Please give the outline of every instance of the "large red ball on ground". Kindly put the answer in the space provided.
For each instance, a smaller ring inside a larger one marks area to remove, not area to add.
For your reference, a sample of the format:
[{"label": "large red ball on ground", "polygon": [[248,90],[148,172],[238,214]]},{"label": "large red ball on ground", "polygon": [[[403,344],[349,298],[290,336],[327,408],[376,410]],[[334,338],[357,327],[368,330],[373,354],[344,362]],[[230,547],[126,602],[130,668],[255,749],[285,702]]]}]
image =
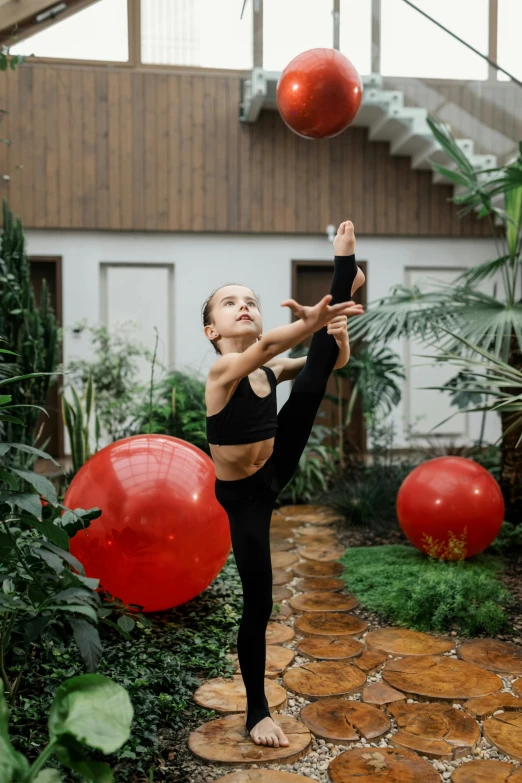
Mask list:
[{"label": "large red ball on ground", "polygon": [[141,604],[145,611],[159,611],[180,605],[198,595],[211,584],[227,560],[231,547],[228,517],[215,496],[215,470],[212,460],[201,450],[185,441],[171,436],[142,434],[116,441],[93,455],[81,468],[72,480],[63,503],[71,509],[99,507],[103,512],[87,529],[77,532],[70,542],[71,553],[83,564],[87,577],[100,578],[100,586],[127,604]]},{"label": "large red ball on ground", "polygon": [[282,72],[277,86],[276,97],[277,105],[283,121],[297,134],[306,138],[330,138],[342,132],[354,119],[359,109],[362,98],[362,83],[359,75],[352,63],[345,56],[335,49],[323,48],[315,48],[306,51],[295,57]]},{"label": "large red ball on ground", "polygon": [[427,554],[447,560],[455,560],[468,558],[481,552],[495,539],[503,523],[505,509],[503,495],[497,482],[487,470],[473,460],[452,456],[436,458],[425,462],[416,467],[403,482],[399,490],[396,502],[396,509],[400,526],[411,543]]}]

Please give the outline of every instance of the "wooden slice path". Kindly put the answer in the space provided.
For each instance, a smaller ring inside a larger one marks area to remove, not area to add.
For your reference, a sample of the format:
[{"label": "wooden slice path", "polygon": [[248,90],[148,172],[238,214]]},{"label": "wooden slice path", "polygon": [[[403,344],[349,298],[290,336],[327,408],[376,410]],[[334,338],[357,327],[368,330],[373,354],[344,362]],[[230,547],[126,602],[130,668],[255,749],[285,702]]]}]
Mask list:
[{"label": "wooden slice path", "polygon": [[[350,748],[328,759],[327,783],[440,783],[440,774],[426,758],[447,761],[471,754],[483,734],[489,742],[514,762],[522,761],[522,646],[493,639],[466,639],[455,651],[453,638],[391,626],[368,632],[368,623],[352,611],[360,605],[356,597],[346,592],[341,557],[344,550],[336,543],[335,526],[339,516],[327,507],[311,506],[283,506],[273,515],[270,528],[274,608],[266,632],[265,691],[272,717],[290,739],[289,748],[254,744],[245,727],[246,694],[236,651],[227,655],[237,670],[232,678],[217,677],[206,681],[193,693],[195,703],[224,715],[201,724],[188,738],[188,747],[204,766],[235,766],[239,769],[212,779],[218,783],[305,783],[311,776],[271,768],[305,759],[312,748],[312,737]],[[452,772],[451,783],[522,783],[522,769],[501,761],[479,759],[464,763]],[[296,716],[286,714],[288,699],[303,697],[307,702]],[[500,674],[520,676],[512,684],[514,694],[504,691]],[[363,739],[376,744],[360,748],[350,747]],[[382,680],[368,679],[374,672],[382,672]],[[398,730],[389,734],[393,717]],[[383,737],[388,745],[377,744]]]}]

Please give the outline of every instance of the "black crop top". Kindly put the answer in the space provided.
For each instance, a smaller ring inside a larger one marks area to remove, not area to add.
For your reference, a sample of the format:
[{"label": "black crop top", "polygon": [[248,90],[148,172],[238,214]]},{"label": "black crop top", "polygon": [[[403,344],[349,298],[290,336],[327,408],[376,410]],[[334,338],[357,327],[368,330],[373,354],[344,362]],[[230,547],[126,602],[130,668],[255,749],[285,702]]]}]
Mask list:
[{"label": "black crop top", "polygon": [[277,415],[276,378],[272,369],[266,366],[262,366],[266,373],[271,387],[271,393],[264,397],[260,397],[252,389],[248,376],[242,378],[229,401],[222,410],[211,416],[206,416],[206,429],[208,442],[213,445],[230,445],[251,443],[267,439],[275,436],[277,429]]}]

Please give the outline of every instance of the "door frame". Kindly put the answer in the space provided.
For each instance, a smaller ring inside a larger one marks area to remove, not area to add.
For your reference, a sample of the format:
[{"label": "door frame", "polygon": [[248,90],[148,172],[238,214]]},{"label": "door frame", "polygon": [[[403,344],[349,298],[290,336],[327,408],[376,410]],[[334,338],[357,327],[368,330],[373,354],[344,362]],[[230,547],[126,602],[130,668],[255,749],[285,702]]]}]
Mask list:
[{"label": "door frame", "polygon": [[[291,264],[291,297],[296,299],[298,274],[299,269],[304,267],[329,268],[334,269],[334,262],[330,260],[302,260],[292,259]],[[364,417],[361,413],[360,428],[360,447],[363,453],[367,453],[367,434]],[[361,269],[365,276],[365,286],[368,282],[368,260],[357,260],[357,264]],[[354,295],[354,301],[359,303],[361,299],[359,295],[360,288]],[[360,405],[360,399],[356,404],[355,410],[357,411]],[[365,294],[362,304],[367,304],[367,299]]]}]

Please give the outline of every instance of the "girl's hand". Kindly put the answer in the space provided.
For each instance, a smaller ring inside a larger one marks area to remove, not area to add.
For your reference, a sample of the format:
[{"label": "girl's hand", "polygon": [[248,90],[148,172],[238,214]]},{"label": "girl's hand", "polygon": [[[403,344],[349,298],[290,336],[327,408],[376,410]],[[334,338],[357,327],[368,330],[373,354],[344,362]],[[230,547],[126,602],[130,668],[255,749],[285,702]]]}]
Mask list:
[{"label": "girl's hand", "polygon": [[[281,302],[281,306],[286,306],[290,308],[296,317],[304,321],[311,332],[317,331],[323,327],[335,317],[339,315],[348,315],[351,310],[353,315],[353,300],[329,306],[328,303],[332,299],[332,295],[328,294],[314,306],[305,306],[301,305],[293,299],[288,299]],[[361,305],[355,305],[357,309]]]},{"label": "girl's hand", "polygon": [[340,224],[337,233],[333,243],[334,251],[336,256],[348,256],[354,254],[355,252],[356,243],[354,231],[354,224],[348,220]]}]

